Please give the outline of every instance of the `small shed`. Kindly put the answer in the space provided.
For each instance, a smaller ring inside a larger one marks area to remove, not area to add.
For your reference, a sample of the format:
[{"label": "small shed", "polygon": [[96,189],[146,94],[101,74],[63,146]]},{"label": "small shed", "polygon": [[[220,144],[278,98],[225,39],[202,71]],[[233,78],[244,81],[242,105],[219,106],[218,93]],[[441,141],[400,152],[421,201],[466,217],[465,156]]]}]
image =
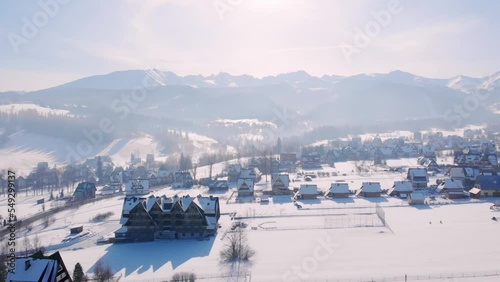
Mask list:
[{"label": "small shed", "polygon": [[82,232],[83,230],[83,226],[74,226],[76,227],[71,227],[70,230],[70,234],[78,234]]},{"label": "small shed", "polygon": [[413,192],[408,195],[408,202],[410,205],[425,204],[425,198],[423,193],[415,192]]},{"label": "small shed", "polygon": [[481,194],[481,189],[477,188],[473,188],[469,190],[469,194],[471,198],[476,198],[474,199],[480,198]]}]

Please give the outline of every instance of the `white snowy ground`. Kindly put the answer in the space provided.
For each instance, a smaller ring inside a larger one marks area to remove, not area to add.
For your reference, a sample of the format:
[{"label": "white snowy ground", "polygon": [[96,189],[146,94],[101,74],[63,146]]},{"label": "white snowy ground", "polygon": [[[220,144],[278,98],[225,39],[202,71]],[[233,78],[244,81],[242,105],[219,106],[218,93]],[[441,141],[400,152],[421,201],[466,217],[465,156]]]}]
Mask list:
[{"label": "white snowy ground", "polygon": [[[77,151],[77,144],[69,144],[60,139],[34,134],[23,132],[16,132],[10,136],[9,141],[4,145],[0,147],[0,155],[4,157],[0,161],[0,169],[12,169],[16,172],[18,176],[27,176],[36,166],[38,162],[48,162],[51,167],[55,165],[64,165],[69,158],[73,156],[70,152]],[[132,154],[145,160],[147,154],[154,154],[157,161],[164,161],[168,156],[161,154],[161,146],[152,136],[146,135],[130,138],[122,138],[116,139],[110,142],[103,142],[97,146],[92,146],[92,151],[86,155],[80,155],[82,159],[90,158],[99,155],[109,155],[116,166],[125,166],[129,163],[131,154]],[[205,136],[193,133],[189,133],[189,137],[194,149],[193,156],[195,162],[203,153],[218,152],[220,144],[215,140]],[[230,146],[226,148],[228,153],[236,153],[235,149]]]},{"label": "white snowy ground", "polygon": [[[392,138],[398,138],[403,137],[409,140],[413,140],[414,132],[410,131],[391,131],[393,132],[379,133],[367,133],[359,135],[350,135],[346,138],[340,138],[346,140],[350,139],[354,137],[360,137],[362,141],[372,140],[377,137],[383,141]],[[447,136],[454,135],[463,136],[465,130],[470,129],[474,130],[481,129],[485,129],[485,125],[471,125],[453,130],[446,130],[435,128],[433,128],[430,130],[421,131],[421,133],[426,134],[439,132],[443,132],[443,136]],[[327,145],[329,142],[329,140],[323,140],[307,145],[310,146],[314,146]],[[494,113],[500,114],[500,110],[494,109],[499,106],[494,104],[491,108]]]},{"label": "white snowy ground", "polygon": [[15,104],[1,105],[0,106],[0,112],[9,113],[9,114],[13,114],[17,113],[21,111],[32,110],[37,112],[40,114],[45,115],[49,114],[58,115],[68,115],[70,111],[62,109],[57,109],[45,107],[39,105],[26,103],[27,104],[23,104],[13,103]]},{"label": "white snowy ground", "polygon": [[[120,227],[118,222],[122,206],[123,195],[83,206],[76,210],[61,212],[55,216],[55,221],[44,229],[42,220],[32,224],[32,231],[20,230],[20,236],[28,235],[32,241],[35,235],[51,251],[60,250],[67,266],[72,270],[77,261],[81,263],[85,271],[91,273],[94,265],[101,258],[109,262],[122,281],[161,281],[178,272],[185,271],[195,272],[198,277],[213,277],[210,281],[234,281],[234,279],[215,277],[224,274],[237,272],[238,266],[231,267],[220,263],[219,254],[224,244],[223,238],[232,225],[229,213],[236,212],[236,216],[248,224],[246,229],[249,242],[256,253],[250,264],[239,265],[239,273],[249,272],[253,281],[346,281],[362,281],[371,280],[402,281],[405,274],[410,278],[425,276],[427,281],[500,281],[500,276],[463,279],[440,279],[439,277],[478,275],[500,270],[498,235],[500,231],[500,223],[490,219],[500,214],[490,211],[491,199],[454,201],[438,199],[434,205],[414,207],[397,198],[383,197],[371,199],[352,198],[331,200],[321,197],[316,200],[301,200],[302,209],[298,210],[288,196],[272,197],[268,204],[251,203],[239,204],[225,204],[230,192],[219,195],[222,215],[218,235],[207,240],[184,240],[126,244],[100,245],[96,243],[99,238],[113,235],[113,231]],[[338,172],[341,176],[313,179],[322,190],[340,178],[354,187],[364,181],[384,181],[383,189],[392,181],[404,178],[404,173],[388,173],[381,168],[365,174],[352,174],[353,162],[345,162],[324,170]],[[185,190],[167,187],[155,192],[156,195],[206,195],[207,189],[203,187]],[[375,203],[379,203],[384,209],[388,227],[383,227],[377,216],[362,213],[373,213]],[[73,239],[69,234],[69,227],[83,224],[85,237]],[[115,214],[104,222],[89,222],[96,214],[110,211]],[[258,191],[266,187],[264,178],[257,186]],[[25,201],[27,206],[36,199],[28,197]],[[291,182],[297,186],[304,182]]]},{"label": "white snowy ground", "polygon": [[[240,271],[249,271],[253,281],[308,281],[330,279],[334,280],[364,279],[410,275],[445,277],[458,276],[475,272],[495,271],[499,268],[498,259],[499,245],[495,243],[500,231],[500,223],[491,220],[492,213],[489,209],[490,203],[476,203],[425,207],[385,207],[386,219],[390,228],[380,227],[300,230],[306,225],[320,226],[325,223],[325,217],[274,217],[269,219],[248,219],[248,239],[256,254],[250,265],[242,265]],[[109,262],[115,271],[127,281],[159,281],[181,271],[191,271],[202,277],[231,272],[230,267],[219,263],[219,253],[223,245],[222,237],[231,224],[229,216],[223,215],[220,222],[222,227],[217,236],[205,241],[192,240],[162,241],[143,243],[106,245],[84,242],[61,249],[67,265],[72,266],[80,261],[86,271],[90,271],[95,262],[101,258]],[[263,222],[273,222],[290,227],[286,230],[253,230],[249,228]],[[325,207],[331,204],[332,200],[302,201],[304,209]],[[298,211],[289,203],[269,204],[268,208],[277,216],[282,209]],[[222,211],[245,209],[250,205],[257,209],[261,208],[259,204],[222,205]],[[85,222],[93,212],[83,212],[78,216],[73,216],[72,223]],[[102,224],[87,228],[98,234]],[[116,219],[112,218],[106,225],[117,227]],[[59,236],[49,236],[54,240],[68,233],[66,228]],[[487,281],[482,278],[471,281]]]}]

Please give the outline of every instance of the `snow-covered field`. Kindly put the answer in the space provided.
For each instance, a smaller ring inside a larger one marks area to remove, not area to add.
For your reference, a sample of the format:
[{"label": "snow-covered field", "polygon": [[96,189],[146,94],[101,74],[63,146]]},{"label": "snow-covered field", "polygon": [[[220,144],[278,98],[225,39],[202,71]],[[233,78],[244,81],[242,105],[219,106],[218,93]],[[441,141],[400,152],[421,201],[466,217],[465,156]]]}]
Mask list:
[{"label": "snow-covered field", "polygon": [[[250,273],[253,281],[318,281],[327,277],[335,280],[364,279],[410,275],[431,275],[458,276],[462,273],[496,271],[499,267],[497,254],[500,250],[497,240],[500,224],[491,220],[492,213],[489,209],[490,203],[477,203],[423,207],[385,207],[385,215],[390,228],[382,227],[316,229],[306,230],[294,227],[307,225],[320,225],[325,223],[325,216],[311,217],[277,217],[270,219],[248,219],[248,240],[257,253],[250,264],[241,266],[240,272],[246,271]],[[221,239],[231,223],[229,216],[224,215],[221,219],[222,228],[216,237],[205,241],[193,240],[163,241],[129,244],[99,245],[83,243],[64,248],[61,253],[67,264],[71,266],[80,261],[86,271],[90,271],[97,260],[102,258],[110,263],[115,271],[127,281],[158,281],[177,272],[186,271],[194,272],[201,277],[237,271],[219,262],[219,253],[225,242]],[[273,230],[259,228],[253,231],[249,226],[257,226],[264,221],[274,221],[289,228]],[[310,205],[307,201],[302,201],[305,210],[331,205],[331,200],[311,201]],[[222,212],[250,208],[260,209],[260,204],[235,205],[223,205]],[[293,203],[270,204],[269,208],[278,216],[282,209],[293,209]],[[91,214],[91,207],[84,207],[79,220],[73,218],[73,222],[85,222]],[[96,234],[103,228],[102,224],[89,227]],[[114,217],[106,225],[118,228]],[[122,207],[111,208],[116,213]],[[62,238],[63,234],[49,237]]]},{"label": "snow-covered field", "polygon": [[51,114],[58,115],[68,115],[69,111],[68,110],[58,109],[49,108],[34,104],[10,104],[6,105],[0,105],[0,112],[6,112],[4,113],[14,114],[20,112],[20,111],[33,110],[43,115]]},{"label": "snow-covered field", "polygon": [[[209,137],[202,135],[189,132],[189,139],[192,143],[194,147],[194,151],[192,157],[194,162],[197,162],[201,155],[206,154],[214,153],[218,153],[220,148],[219,143],[215,140]],[[238,153],[234,147],[228,146],[226,149],[226,153],[233,154]]]},{"label": "snow-covered field", "polygon": [[[55,165],[64,165],[68,159],[68,156],[72,156],[71,152],[76,151],[77,144],[69,144],[60,139],[34,134],[23,132],[18,132],[11,135],[8,142],[0,148],[0,155],[4,156],[0,163],[0,169],[4,169],[13,168],[18,175],[27,176],[31,170],[35,168],[38,162],[48,162],[51,167]],[[130,161],[130,154],[133,153],[138,157],[146,158],[146,154],[153,153],[157,156],[161,156],[159,152],[159,148],[156,141],[149,136],[143,136],[135,138],[128,138],[116,139],[111,142],[104,142],[98,146],[91,146],[92,151],[85,155],[79,155],[83,160],[98,155],[110,155],[115,165],[125,165],[125,163]]]},{"label": "snow-covered field", "polygon": [[[414,136],[414,132],[410,131],[391,131],[393,132],[381,133],[367,133],[359,135],[350,135],[346,138],[339,138],[343,140],[348,140],[354,137],[360,137],[363,142],[366,141],[372,140],[375,138],[380,138],[382,141],[393,138],[398,138],[402,137],[408,140],[412,140]],[[439,132],[443,133],[443,136],[448,136],[453,135],[464,136],[464,131],[468,129],[474,130],[481,129],[485,129],[485,125],[470,125],[454,130],[442,130],[444,129],[433,128],[430,130],[421,131],[421,133],[426,134],[434,133]],[[308,145],[309,146],[315,146],[328,145],[329,140],[321,140]],[[495,111],[492,105],[492,111],[495,112]],[[500,111],[496,111],[496,113],[500,113]]]},{"label": "snow-covered field", "polygon": [[[253,281],[347,281],[382,281],[404,281],[405,273],[409,278],[426,277],[426,281],[498,281],[500,276],[471,278],[458,280],[438,277],[480,275],[500,270],[498,256],[500,245],[496,243],[500,232],[500,223],[492,220],[492,216],[500,216],[489,209],[492,199],[454,201],[438,199],[435,204],[428,206],[408,206],[405,200],[385,196],[371,199],[353,198],[332,200],[320,197],[316,200],[301,200],[302,209],[297,209],[289,196],[275,196],[266,204],[254,203],[236,204],[225,201],[233,191],[218,195],[221,199],[221,228],[216,236],[206,240],[184,240],[108,245],[97,245],[97,240],[103,236],[112,236],[112,232],[120,227],[118,221],[122,206],[123,196],[118,196],[57,214],[54,222],[44,229],[41,222],[34,223],[31,233],[21,230],[21,236],[27,234],[33,240],[36,233],[41,242],[51,251],[59,250],[71,271],[78,261],[87,272],[92,272],[93,265],[101,258],[109,262],[122,281],[162,281],[181,271],[195,272],[199,278],[213,277],[202,281],[236,281],[222,275],[238,273]],[[219,255],[232,222],[229,213],[236,212],[236,220],[245,222],[249,244],[256,252],[250,263],[231,266],[220,262]],[[323,170],[341,174],[337,176],[316,178],[313,182],[322,190],[341,178],[354,188],[363,181],[381,181],[384,189],[393,181],[404,178],[404,173],[390,173],[378,168],[367,174],[352,173],[354,162],[346,162]],[[186,190],[173,189],[168,187],[155,192],[156,195],[190,195],[207,194],[207,189],[202,187]],[[73,239],[69,234],[69,227],[83,224],[85,237]],[[104,222],[89,222],[96,214],[109,211],[115,213]],[[382,205],[387,223],[385,227],[375,213],[375,204]],[[266,188],[265,177],[256,187],[259,191]],[[410,159],[397,165],[412,164]],[[34,198],[27,198],[26,203],[33,203]],[[302,182],[291,182],[296,187]]]},{"label": "snow-covered field", "polygon": [[[77,144],[69,144],[60,139],[34,134],[23,132],[17,132],[9,136],[9,141],[0,147],[0,154],[2,158],[0,161],[0,169],[14,169],[18,175],[27,176],[36,166],[38,162],[48,162],[51,167],[55,165],[59,166],[65,164],[69,157],[74,156],[69,152],[77,151]],[[148,135],[131,138],[120,138],[91,147],[92,151],[85,155],[80,155],[81,159],[91,158],[98,155],[109,155],[116,166],[126,166],[130,161],[131,153],[145,161],[147,154],[154,154],[157,161],[165,161],[167,155],[161,153],[161,147],[157,140]],[[195,162],[202,154],[219,152],[220,144],[215,140],[205,136],[193,133],[189,133],[189,137],[194,149],[193,158]],[[229,146],[226,149],[228,153],[236,153],[235,149]]]}]

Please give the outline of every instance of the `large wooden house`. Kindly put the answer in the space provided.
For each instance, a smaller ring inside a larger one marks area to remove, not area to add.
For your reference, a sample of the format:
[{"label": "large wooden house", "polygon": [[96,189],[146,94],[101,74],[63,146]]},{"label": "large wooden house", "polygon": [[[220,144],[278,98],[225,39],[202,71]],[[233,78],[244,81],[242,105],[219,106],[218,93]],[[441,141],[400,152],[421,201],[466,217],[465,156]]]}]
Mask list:
[{"label": "large wooden house", "polygon": [[205,197],[199,196],[195,197],[185,196],[181,197],[175,196],[170,198],[165,196],[159,197],[151,196],[147,198],[141,198],[129,196],[125,198],[123,208],[121,220],[122,227],[115,231],[115,238],[117,242],[124,241],[151,241],[157,239],[169,239],[198,238],[213,235],[217,231],[220,214],[219,201],[218,197]]}]

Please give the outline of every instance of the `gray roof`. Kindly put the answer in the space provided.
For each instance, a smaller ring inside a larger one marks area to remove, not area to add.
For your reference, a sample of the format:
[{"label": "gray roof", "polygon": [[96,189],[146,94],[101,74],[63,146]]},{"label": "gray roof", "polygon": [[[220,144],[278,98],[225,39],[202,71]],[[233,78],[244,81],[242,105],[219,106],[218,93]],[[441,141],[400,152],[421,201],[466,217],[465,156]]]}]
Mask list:
[{"label": "gray roof", "polygon": [[318,194],[317,184],[301,184],[299,190],[299,194],[304,195],[314,195]]},{"label": "gray roof", "polygon": [[349,191],[349,187],[348,183],[332,183],[329,190],[329,193],[340,193],[342,194],[347,193],[351,193],[350,189]]},{"label": "gray roof", "polygon": [[413,192],[413,190],[414,190],[411,182],[409,181],[395,181],[393,186],[391,189],[392,191],[401,192]]},{"label": "gray roof", "polygon": [[381,186],[379,182],[363,182],[361,188],[358,192],[358,195],[360,192],[371,193],[381,193],[382,191]]}]

